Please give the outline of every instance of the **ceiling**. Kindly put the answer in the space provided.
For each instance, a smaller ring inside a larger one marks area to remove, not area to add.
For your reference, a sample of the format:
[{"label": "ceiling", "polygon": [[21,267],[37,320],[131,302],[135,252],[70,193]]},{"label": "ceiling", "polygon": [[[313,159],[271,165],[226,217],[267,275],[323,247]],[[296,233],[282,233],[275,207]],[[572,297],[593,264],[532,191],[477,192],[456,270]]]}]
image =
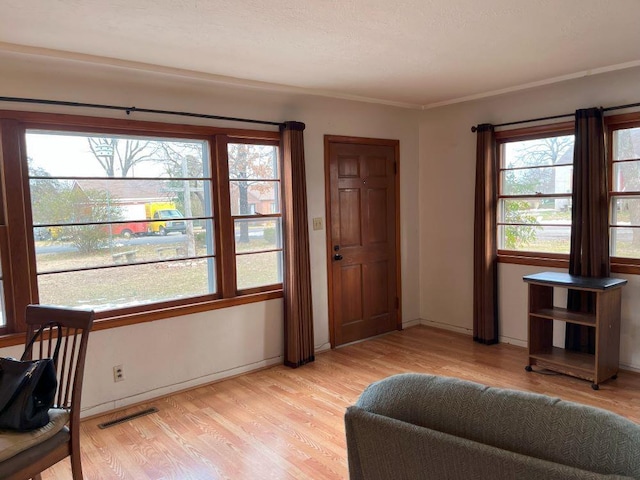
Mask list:
[{"label": "ceiling", "polygon": [[232,0],[0,0],[0,49],[76,58],[137,68],[170,71],[232,83],[270,84],[263,86],[419,108],[427,108],[611,70],[640,66],[640,0],[631,0],[357,0]]}]

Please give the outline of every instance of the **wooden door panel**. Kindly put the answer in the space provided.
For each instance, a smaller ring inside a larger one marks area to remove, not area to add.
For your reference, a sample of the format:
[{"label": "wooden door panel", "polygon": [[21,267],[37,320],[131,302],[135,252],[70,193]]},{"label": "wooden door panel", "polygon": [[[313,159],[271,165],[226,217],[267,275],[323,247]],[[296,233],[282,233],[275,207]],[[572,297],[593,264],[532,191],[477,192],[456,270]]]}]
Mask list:
[{"label": "wooden door panel", "polygon": [[379,317],[390,314],[389,295],[389,278],[390,274],[387,261],[370,262],[366,267],[366,276],[365,281],[366,283],[368,314],[372,318]]},{"label": "wooden door panel", "polygon": [[396,145],[334,142],[328,141],[327,146],[328,201],[328,235],[330,259],[330,277],[331,329],[332,345],[336,346],[400,328],[398,313],[397,251],[396,186]]},{"label": "wooden door panel", "polygon": [[384,156],[369,156],[364,158],[364,165],[366,176],[371,177],[387,177],[387,158]]},{"label": "wooden door panel", "polygon": [[359,161],[358,156],[339,155],[337,159],[338,169],[338,174],[339,178],[360,177],[360,172]]},{"label": "wooden door panel", "polygon": [[349,298],[343,298],[342,307],[342,313],[340,321],[342,326],[349,325],[363,320],[363,294],[362,265],[349,265],[345,267],[340,267],[340,274],[342,282],[342,292],[349,291]]},{"label": "wooden door panel", "polygon": [[342,247],[357,246],[362,245],[360,209],[361,199],[361,194],[359,189],[340,189],[339,194],[339,209],[340,213],[339,218],[339,237],[336,244],[341,245]]},{"label": "wooden door panel", "polygon": [[366,192],[367,197],[368,215],[368,226],[366,238],[368,244],[384,243],[388,243],[387,209],[387,190],[382,188],[376,189],[369,188]]}]

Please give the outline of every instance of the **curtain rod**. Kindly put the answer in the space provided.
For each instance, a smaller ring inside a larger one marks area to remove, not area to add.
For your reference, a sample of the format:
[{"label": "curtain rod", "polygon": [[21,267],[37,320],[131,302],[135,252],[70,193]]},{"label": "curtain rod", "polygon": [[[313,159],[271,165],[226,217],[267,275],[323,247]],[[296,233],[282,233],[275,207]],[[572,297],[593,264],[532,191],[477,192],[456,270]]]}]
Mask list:
[{"label": "curtain rod", "polygon": [[53,105],[105,109],[123,111],[128,115],[134,112],[171,115],[229,121],[258,124],[276,126],[280,127],[284,123],[276,122],[232,117],[176,111],[140,108],[134,106],[128,107],[113,105],[97,104],[63,101],[39,99],[14,97],[6,97],[0,96],[0,101],[7,102]]},{"label": "curtain rod", "polygon": [[[567,114],[564,114],[552,116],[536,118],[532,119],[510,122],[499,124],[492,125],[495,127],[499,127],[515,125],[540,121],[550,120],[570,117],[574,117],[576,113],[571,113]],[[603,112],[627,108],[640,107],[640,103],[634,103],[630,104],[602,108]],[[471,126],[471,132],[475,133],[477,130],[477,126]]]}]

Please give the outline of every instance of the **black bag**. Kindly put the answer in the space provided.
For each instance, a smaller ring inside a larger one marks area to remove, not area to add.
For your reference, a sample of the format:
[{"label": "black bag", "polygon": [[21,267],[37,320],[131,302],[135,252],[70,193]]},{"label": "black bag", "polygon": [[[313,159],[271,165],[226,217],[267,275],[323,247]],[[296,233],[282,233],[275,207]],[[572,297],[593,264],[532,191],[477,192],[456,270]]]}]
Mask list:
[{"label": "black bag", "polygon": [[20,361],[10,358],[0,358],[0,429],[8,429],[20,431],[25,431],[39,428],[49,423],[48,411],[53,405],[57,388],[56,366],[62,335],[62,330],[59,324],[57,342],[53,357],[39,360],[24,360],[36,340],[42,333],[44,326],[32,337]]}]

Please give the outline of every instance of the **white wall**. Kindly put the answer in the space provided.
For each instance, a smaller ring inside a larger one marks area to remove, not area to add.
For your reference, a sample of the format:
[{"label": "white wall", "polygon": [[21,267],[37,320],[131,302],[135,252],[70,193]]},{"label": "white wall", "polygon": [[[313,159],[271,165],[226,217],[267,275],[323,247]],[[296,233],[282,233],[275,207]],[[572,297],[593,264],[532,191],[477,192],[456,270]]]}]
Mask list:
[{"label": "white wall", "polygon": [[[443,107],[423,112],[420,125],[420,315],[424,322],[467,333],[472,333],[473,243],[475,158],[476,136],[470,132],[470,126],[482,123],[500,123],[570,113],[579,108],[622,105],[640,101],[640,69],[636,68],[622,71],[593,76],[486,99]],[[501,341],[526,346],[526,286],[521,276],[547,269],[539,267],[499,264],[500,329]],[[629,284],[622,290],[621,366],[640,370],[640,278],[632,275],[615,275],[629,280]]]},{"label": "white wall", "polygon": [[[403,322],[409,323],[419,318],[418,257],[418,112],[398,108],[298,94],[219,84],[199,79],[15,53],[0,52],[0,95],[119,105],[193,112],[276,121],[294,120],[306,123],[305,146],[309,220],[315,217],[325,217],[323,136],[327,134],[395,139],[400,140],[401,190],[401,247]],[[93,332],[90,342],[83,403],[84,414],[93,414],[243,371],[282,361],[282,300],[265,302],[113,329]],[[325,230],[315,231],[310,228],[310,243],[315,344],[317,349],[329,348]],[[0,103],[0,109],[22,109],[125,118],[125,113]],[[161,117],[134,113],[132,119],[217,125],[225,123],[173,117]],[[112,366],[124,364],[126,381],[113,383]],[[0,355],[15,354],[15,348],[0,350]],[[257,128],[247,124],[227,124],[234,127]]]}]

